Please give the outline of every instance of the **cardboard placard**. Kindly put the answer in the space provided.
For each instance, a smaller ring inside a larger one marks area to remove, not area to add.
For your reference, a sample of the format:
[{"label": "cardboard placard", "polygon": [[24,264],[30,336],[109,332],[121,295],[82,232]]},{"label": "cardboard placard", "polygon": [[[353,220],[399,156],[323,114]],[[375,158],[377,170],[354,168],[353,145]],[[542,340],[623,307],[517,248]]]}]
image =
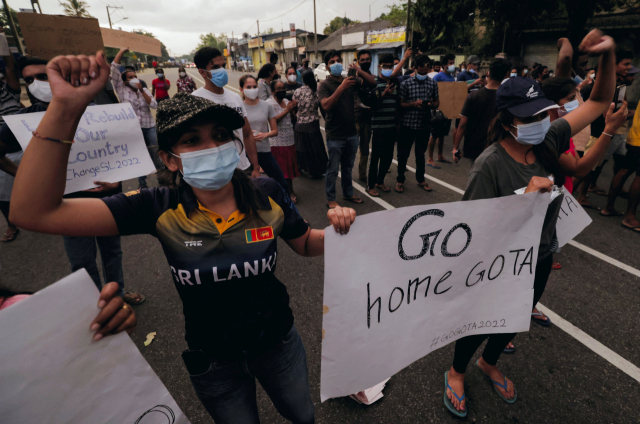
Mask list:
[{"label": "cardboard placard", "polygon": [[129,32],[104,28],[100,28],[104,45],[108,47],[123,48],[128,48],[132,51],[160,57],[162,56],[161,49],[161,42],[154,38]]},{"label": "cardboard placard", "polygon": [[93,18],[85,18],[29,13],[18,13],[17,15],[28,54],[47,60],[51,59],[59,55],[95,55],[97,51],[105,49],[103,43],[98,20]]},{"label": "cardboard placard", "polygon": [[459,118],[459,116],[465,101],[468,94],[467,88],[468,86],[466,82],[438,82],[438,87],[440,103],[439,110],[449,119],[454,119]]}]

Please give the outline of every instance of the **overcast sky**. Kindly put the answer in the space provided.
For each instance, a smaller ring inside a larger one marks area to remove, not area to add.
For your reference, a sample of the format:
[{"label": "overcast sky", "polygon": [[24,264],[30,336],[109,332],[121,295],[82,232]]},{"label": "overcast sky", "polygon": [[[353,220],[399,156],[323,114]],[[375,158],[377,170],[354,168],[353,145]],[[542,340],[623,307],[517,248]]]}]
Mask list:
[{"label": "overcast sky", "polygon": [[[288,2],[271,0],[121,0],[85,0],[90,14],[98,19],[101,26],[108,27],[106,5],[123,6],[125,9],[111,10],[114,30],[120,27],[127,32],[133,29],[144,29],[152,33],[166,45],[172,55],[188,54],[198,43],[200,34],[212,32],[217,34],[224,33],[238,37],[247,30],[252,36],[257,33],[256,20],[260,20],[260,28],[263,32],[269,26],[279,33],[283,25],[286,31],[290,23],[295,23],[297,28],[313,31],[313,0],[293,0]],[[369,21],[369,7],[370,3],[372,19],[387,11],[386,5],[401,2],[398,0],[316,0],[317,14],[317,29],[320,34],[330,20],[337,16],[344,16],[364,22]],[[39,0],[44,14],[63,14],[63,9],[57,0]],[[14,9],[31,8],[29,0],[7,0],[10,7]],[[297,9],[284,14],[295,7]]]}]

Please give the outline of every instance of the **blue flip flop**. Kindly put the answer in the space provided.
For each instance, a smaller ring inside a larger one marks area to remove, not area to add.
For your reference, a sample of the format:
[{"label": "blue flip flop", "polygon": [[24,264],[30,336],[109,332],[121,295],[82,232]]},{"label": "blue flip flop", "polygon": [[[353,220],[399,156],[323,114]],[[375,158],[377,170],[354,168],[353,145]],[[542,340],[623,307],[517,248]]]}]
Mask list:
[{"label": "blue flip flop", "polygon": [[490,380],[496,393],[507,403],[512,404],[517,400],[517,390],[514,385],[514,397],[510,399],[507,398],[502,395],[496,386],[497,386],[507,391],[507,381],[506,376],[502,373],[505,383],[501,384],[491,379],[488,374],[484,373],[484,371],[480,367],[477,359],[476,365],[484,375],[484,376]]},{"label": "blue flip flop", "polygon": [[453,414],[459,417],[463,418],[467,416],[468,409],[465,404],[465,410],[461,411],[457,410],[447,395],[447,390],[448,388],[461,403],[464,400],[467,394],[463,394],[460,398],[448,383],[448,370],[445,374],[445,382],[444,399],[444,403],[447,409]]},{"label": "blue flip flop", "polygon": [[426,164],[427,167],[431,167],[435,169],[441,169],[441,166],[429,164]]},{"label": "blue flip flop", "polygon": [[[550,318],[547,316],[542,314],[541,312],[537,312],[537,313],[532,312],[531,315],[531,320],[536,323],[542,326],[546,327],[550,327],[552,323]],[[534,317],[544,317],[546,316],[547,320],[542,320]]]}]

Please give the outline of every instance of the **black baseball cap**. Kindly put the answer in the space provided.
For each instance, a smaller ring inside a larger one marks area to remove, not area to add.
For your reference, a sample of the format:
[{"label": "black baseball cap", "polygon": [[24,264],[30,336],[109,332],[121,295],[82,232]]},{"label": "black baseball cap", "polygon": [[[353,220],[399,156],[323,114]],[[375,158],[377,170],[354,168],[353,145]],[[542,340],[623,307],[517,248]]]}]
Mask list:
[{"label": "black baseball cap", "polygon": [[537,81],[530,78],[519,77],[515,77],[509,79],[499,86],[496,95],[496,107],[498,111],[507,110],[515,116],[521,118],[534,116],[546,110],[558,108],[559,106],[545,97],[545,95]]}]

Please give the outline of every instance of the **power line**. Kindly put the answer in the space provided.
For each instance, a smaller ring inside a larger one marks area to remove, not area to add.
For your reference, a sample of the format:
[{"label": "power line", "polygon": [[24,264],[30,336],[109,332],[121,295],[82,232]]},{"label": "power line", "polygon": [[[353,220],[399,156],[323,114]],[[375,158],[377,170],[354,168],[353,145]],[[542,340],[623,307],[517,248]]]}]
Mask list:
[{"label": "power line", "polygon": [[309,0],[303,0],[302,2],[290,10],[276,17],[264,20],[259,20],[262,22],[268,22],[273,20],[278,19],[291,12]]},{"label": "power line", "polygon": [[340,17],[341,15],[321,0],[318,1],[327,9],[330,9],[332,12],[336,14],[336,16]]}]

